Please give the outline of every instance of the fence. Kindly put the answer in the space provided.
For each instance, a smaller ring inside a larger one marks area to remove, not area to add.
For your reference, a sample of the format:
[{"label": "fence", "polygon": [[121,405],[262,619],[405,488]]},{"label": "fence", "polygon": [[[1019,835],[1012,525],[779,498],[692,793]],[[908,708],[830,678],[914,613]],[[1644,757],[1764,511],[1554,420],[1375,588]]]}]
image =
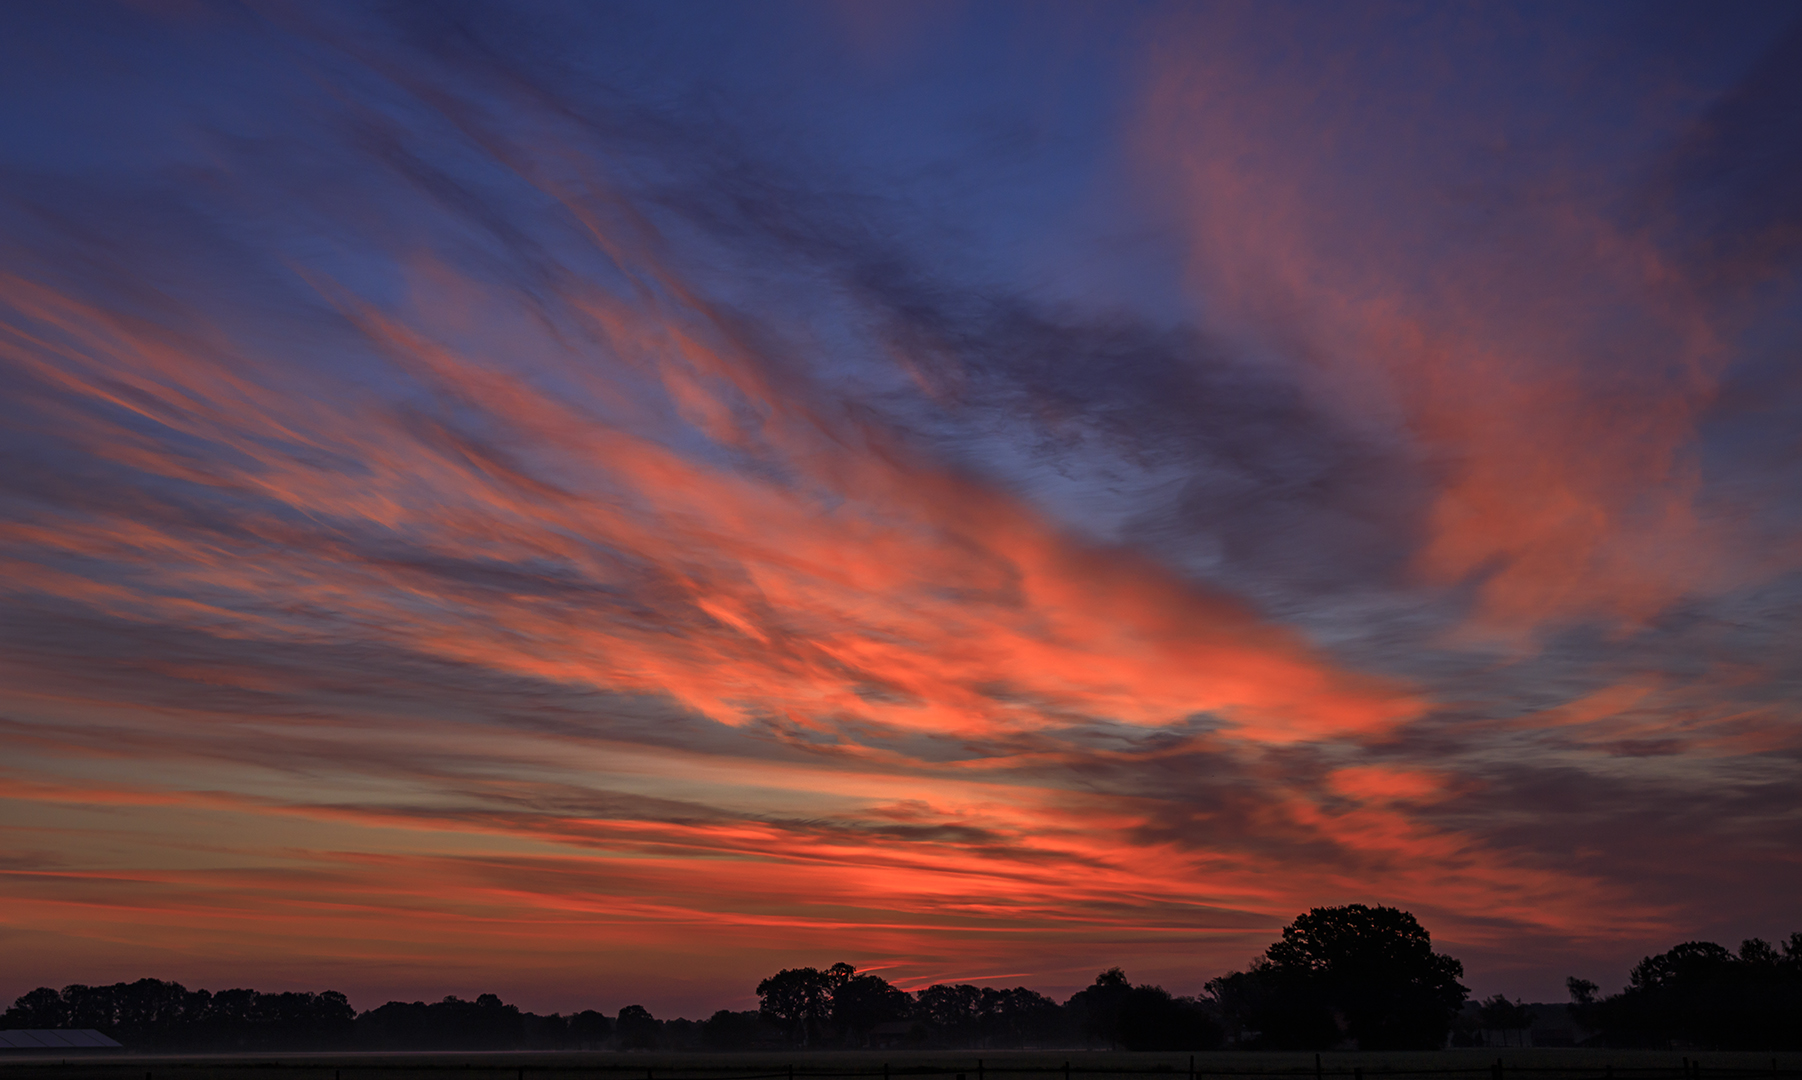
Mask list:
[{"label": "fence", "polygon": [[1560,1054],[1563,1060],[1545,1064],[1471,1061],[1478,1051],[1456,1051],[1419,1055],[1343,1054],[1315,1055],[1311,1063],[1290,1054],[1207,1053],[1190,1056],[1185,1067],[1180,1060],[1141,1065],[1073,1057],[1059,1063],[1031,1064],[947,1057],[940,1060],[861,1065],[842,1059],[750,1068],[744,1062],[711,1064],[702,1059],[673,1062],[596,1060],[533,1062],[482,1060],[432,1060],[404,1055],[351,1061],[270,1058],[229,1060],[203,1057],[128,1061],[94,1057],[9,1062],[0,1058],[0,1080],[247,1080],[879,1080],[1213,1080],[1252,1078],[1259,1080],[1627,1080],[1779,1080],[1802,1077],[1802,1058],[1764,1060],[1745,1053],[1720,1053],[1705,1066],[1699,1057],[1643,1063],[1658,1054],[1636,1054],[1642,1063],[1616,1062],[1602,1049]]}]

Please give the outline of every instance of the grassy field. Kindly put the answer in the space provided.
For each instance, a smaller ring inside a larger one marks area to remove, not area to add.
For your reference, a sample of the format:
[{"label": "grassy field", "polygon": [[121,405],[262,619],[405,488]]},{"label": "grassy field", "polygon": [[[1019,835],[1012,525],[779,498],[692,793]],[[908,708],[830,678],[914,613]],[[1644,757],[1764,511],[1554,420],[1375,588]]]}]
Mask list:
[{"label": "grassy field", "polygon": [[[1138,1053],[1081,1051],[877,1051],[854,1052],[666,1053],[430,1053],[394,1054],[114,1055],[57,1058],[44,1056],[0,1058],[0,1080],[207,1080],[753,1080],[829,1080],[873,1080],[878,1077],[930,1080],[1063,1080],[1067,1063],[1071,1080],[1136,1076],[1189,1080],[1192,1060],[1195,1077],[1270,1077],[1274,1080],[1309,1080],[1317,1074],[1315,1054],[1269,1052]],[[1327,1052],[1318,1057],[1323,1077],[1354,1078],[1397,1076],[1454,1080],[1495,1080],[1498,1059],[1503,1080],[1754,1080],[1766,1077],[1802,1079],[1802,1053],[1635,1051],[1572,1049],[1491,1049],[1421,1052]],[[1696,1063],[1701,1074],[1686,1074],[1685,1060]]]}]

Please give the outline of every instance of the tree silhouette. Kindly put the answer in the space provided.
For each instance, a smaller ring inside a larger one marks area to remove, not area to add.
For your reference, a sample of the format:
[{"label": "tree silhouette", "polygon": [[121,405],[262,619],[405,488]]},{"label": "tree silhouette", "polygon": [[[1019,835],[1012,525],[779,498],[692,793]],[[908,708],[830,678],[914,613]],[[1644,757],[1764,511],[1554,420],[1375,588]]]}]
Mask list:
[{"label": "tree silhouette", "polygon": [[1115,967],[1099,973],[1090,987],[1076,993],[1065,1003],[1076,1025],[1087,1039],[1103,1041],[1112,1047],[1120,1045],[1120,1016],[1133,989],[1122,969]]},{"label": "tree silhouette", "polygon": [[926,1022],[944,1040],[954,1042],[973,1042],[979,1037],[982,1015],[982,990],[971,984],[935,984],[919,992],[915,1009],[916,1015]]},{"label": "tree silhouette", "polygon": [[1294,920],[1247,972],[1236,972],[1210,982],[1207,990],[1238,1029],[1258,1032],[1261,1044],[1278,1048],[1326,1049],[1349,1037],[1362,1049],[1430,1049],[1442,1046],[1468,991],[1456,980],[1463,975],[1460,961],[1432,951],[1430,936],[1408,911],[1355,904],[1341,907],[1316,908]]},{"label": "tree silhouette", "polygon": [[1663,1047],[1678,1041],[1699,1047],[1723,1049],[1802,1049],[1802,933],[1795,933],[1780,949],[1756,937],[1743,942],[1737,954],[1714,942],[1690,941],[1643,960],[1631,970],[1628,986],[1619,994],[1597,1000],[1593,983],[1571,978],[1572,1013],[1580,1024],[1598,1032],[1609,1045]]},{"label": "tree silhouette", "polygon": [[1021,986],[1012,989],[980,988],[970,984],[936,984],[918,992],[913,1014],[941,1043],[988,1047],[1017,1047],[1027,1042],[1046,1043],[1066,1037],[1065,1010],[1055,1000]]},{"label": "tree silhouette", "polygon": [[567,1038],[580,1049],[601,1049],[611,1034],[613,1025],[605,1015],[594,1010],[584,1010],[569,1017],[566,1027]]},{"label": "tree silhouette", "polygon": [[355,1014],[342,993],[262,993],[246,989],[189,991],[179,983],[143,978],[135,982],[100,986],[73,984],[59,991],[44,986],[19,997],[0,1021],[0,1026],[30,1028],[95,1028],[131,1047],[147,1049],[330,1049],[346,1047],[351,1043]]},{"label": "tree silhouette", "polygon": [[359,1017],[356,1023],[357,1041],[372,1049],[447,1049],[490,1050],[519,1048],[525,1043],[525,1017],[517,1007],[504,1004],[496,994],[482,994],[473,1002],[450,995],[433,1004],[390,1002]]},{"label": "tree silhouette", "polygon": [[841,963],[826,973],[811,967],[784,969],[760,982],[756,989],[762,1014],[781,1028],[791,1043],[811,1045],[829,1014],[832,993],[836,985],[841,985],[849,976],[840,977],[837,969],[850,967]]},{"label": "tree silhouette", "polygon": [[[1497,994],[1481,1003],[1477,1010],[1478,1022],[1484,1031],[1497,1031],[1502,1033],[1503,1045],[1507,1045],[1509,1033],[1523,1033],[1531,1027],[1535,1014],[1518,1000],[1511,1002],[1503,995]],[[1524,1034],[1516,1040],[1525,1045]]]},{"label": "tree silhouette", "polygon": [[1132,1051],[1166,1051],[1215,1049],[1222,1044],[1224,1033],[1209,1007],[1193,998],[1173,996],[1161,987],[1153,985],[1141,985],[1133,988],[1123,1003],[1117,1022],[1119,1043],[1126,1049]]},{"label": "tree silhouette", "polygon": [[834,992],[855,976],[856,970],[853,965],[841,961],[830,966],[822,974],[826,981],[829,993]]},{"label": "tree silhouette", "polygon": [[1067,1013],[1087,1039],[1098,1040],[1130,1050],[1191,1050],[1216,1048],[1225,1035],[1210,1006],[1191,998],[1175,997],[1161,987],[1150,985],[1133,986],[1121,969],[1115,967],[1098,974],[1093,985],[1073,995],[1066,1005]]},{"label": "tree silhouette", "polygon": [[879,1024],[906,1018],[911,1012],[913,1001],[910,995],[896,988],[880,977],[866,974],[849,976],[833,990],[831,1000],[831,1017],[833,1024],[845,1031],[859,1044],[867,1043],[870,1030]]},{"label": "tree silhouette", "polygon": [[1591,1006],[1595,1000],[1595,995],[1599,989],[1599,985],[1591,981],[1572,976],[1567,978],[1566,985],[1574,1007],[1584,1007]]},{"label": "tree silhouette", "polygon": [[1018,1047],[1029,1041],[1040,1042],[1056,1038],[1063,1033],[1064,1010],[1056,1001],[1022,986],[1009,990],[985,988],[981,991],[978,1008],[978,1024],[982,1046]]},{"label": "tree silhouette", "polygon": [[640,1005],[630,1005],[620,1009],[615,1027],[621,1047],[627,1049],[653,1049],[657,1047],[660,1024],[647,1009]]},{"label": "tree silhouette", "polygon": [[737,1012],[730,1010],[720,1009],[701,1025],[701,1042],[706,1048],[714,1050],[746,1050],[756,1045],[767,1030],[765,1019],[757,1010]]}]

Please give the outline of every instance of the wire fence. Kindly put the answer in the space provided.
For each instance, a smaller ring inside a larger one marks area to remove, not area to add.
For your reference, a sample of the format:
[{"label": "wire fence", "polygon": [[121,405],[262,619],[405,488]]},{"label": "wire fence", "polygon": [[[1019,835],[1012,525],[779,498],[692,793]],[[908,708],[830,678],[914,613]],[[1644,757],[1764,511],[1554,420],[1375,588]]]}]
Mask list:
[{"label": "wire fence", "polygon": [[10,1062],[0,1058],[0,1080],[157,1080],[399,1080],[913,1080],[1104,1080],[1150,1076],[1162,1080],[1208,1080],[1245,1077],[1269,1080],[1385,1080],[1389,1078],[1517,1080],[1749,1080],[1802,1078],[1802,1058],[1754,1060],[1744,1053],[1721,1055],[1705,1064],[1698,1058],[1672,1056],[1670,1061],[1637,1064],[1607,1060],[1607,1051],[1578,1051],[1574,1058],[1545,1064],[1470,1060],[1482,1051],[1448,1052],[1423,1062],[1381,1060],[1382,1055],[1362,1055],[1368,1063],[1353,1063],[1320,1055],[1310,1063],[1288,1064],[1247,1062],[1248,1054],[1230,1054],[1231,1060],[1210,1060],[1212,1054],[1196,1054],[1187,1061],[1140,1065],[1068,1059],[1060,1064],[1017,1064],[980,1059],[859,1065],[805,1062],[748,1070],[740,1064],[604,1062],[521,1063],[474,1060],[436,1061],[405,1057],[338,1063],[273,1059],[225,1060],[203,1058],[124,1061],[87,1056]]}]

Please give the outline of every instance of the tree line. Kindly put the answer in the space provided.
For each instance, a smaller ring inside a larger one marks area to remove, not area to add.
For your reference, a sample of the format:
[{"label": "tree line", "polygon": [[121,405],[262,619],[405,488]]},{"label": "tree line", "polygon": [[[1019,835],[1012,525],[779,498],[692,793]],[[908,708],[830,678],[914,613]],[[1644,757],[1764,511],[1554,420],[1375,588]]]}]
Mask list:
[{"label": "tree line", "polygon": [[1677,1042],[1696,1047],[1760,1049],[1802,1049],[1802,932],[1796,932],[1779,947],[1757,938],[1745,940],[1736,953],[1714,942],[1691,941],[1643,960],[1630,971],[1628,985],[1620,993],[1598,998],[1596,983],[1572,977],[1567,982],[1574,1017],[1580,1025],[1603,1034],[1611,1046],[1662,1047]]},{"label": "tree line", "polygon": [[[1288,1049],[1426,1049],[1472,1043],[1482,1028],[1526,1029],[1532,1011],[1499,995],[1468,1011],[1461,962],[1433,950],[1429,933],[1407,911],[1354,904],[1313,910],[1296,918],[1249,968],[1209,980],[1199,995],[1181,997],[1155,985],[1135,984],[1117,967],[1062,1002],[1028,989],[939,983],[910,993],[850,964],[782,969],[759,983],[757,1010],[720,1010],[705,1020],[660,1020],[639,1004],[610,1017],[594,1010],[538,1016],[486,993],[472,1001],[392,1002],[358,1014],[341,993],[264,993],[240,989],[212,993],[158,980],[34,990],[20,997],[0,1020],[0,1028],[94,1028],[135,1049],[166,1050],[746,1050],[750,1049],[1107,1047],[1131,1050]],[[1572,1014],[1595,1046],[1802,1049],[1802,932],[1777,947],[1754,938],[1736,953],[1709,942],[1690,942],[1641,961],[1620,993],[1601,997],[1594,982],[1571,978]]]}]

